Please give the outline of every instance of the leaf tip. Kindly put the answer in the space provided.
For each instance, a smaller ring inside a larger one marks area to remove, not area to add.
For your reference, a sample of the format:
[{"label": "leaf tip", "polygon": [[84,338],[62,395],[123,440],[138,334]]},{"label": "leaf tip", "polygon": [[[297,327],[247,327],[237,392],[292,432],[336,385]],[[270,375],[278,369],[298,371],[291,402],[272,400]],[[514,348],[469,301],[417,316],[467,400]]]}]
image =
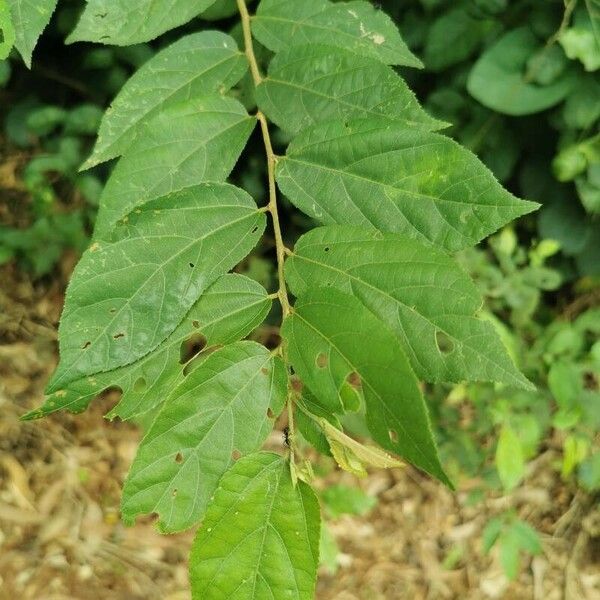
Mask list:
[{"label": "leaf tip", "polygon": [[85,162],[82,163],[78,169],[79,173],[83,172],[92,168],[99,164],[100,160],[94,159],[94,155],[92,155],[86,159]]},{"label": "leaf tip", "polygon": [[416,56],[413,54],[411,54],[411,58],[405,62],[409,63],[406,66],[422,70],[423,69],[425,68],[425,64]]},{"label": "leaf tip", "polygon": [[40,419],[44,416],[44,412],[41,408],[37,408],[29,411],[19,417],[19,420],[23,422],[31,421]]},{"label": "leaf tip", "polygon": [[523,199],[521,200],[523,209],[522,215],[529,214],[538,210],[541,208],[542,204],[534,201]]},{"label": "leaf tip", "polygon": [[532,392],[536,392],[537,390],[537,386],[526,377],[525,376],[521,374],[521,377],[519,378],[518,385],[521,389]]}]

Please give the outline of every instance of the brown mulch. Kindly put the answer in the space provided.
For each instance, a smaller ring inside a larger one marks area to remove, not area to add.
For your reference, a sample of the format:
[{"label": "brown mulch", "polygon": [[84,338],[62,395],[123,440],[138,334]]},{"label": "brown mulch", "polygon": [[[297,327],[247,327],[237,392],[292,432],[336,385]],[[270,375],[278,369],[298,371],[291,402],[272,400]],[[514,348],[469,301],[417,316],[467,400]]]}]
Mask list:
[{"label": "brown mulch", "polygon": [[[51,282],[33,283],[13,266],[0,267],[0,600],[93,600],[176,600],[189,598],[185,559],[194,533],[160,537],[149,519],[127,529],[119,520],[120,489],[139,440],[139,432],[132,424],[104,422],[102,415],[116,399],[109,397],[97,402],[83,415],[58,414],[42,421],[23,423],[17,417],[41,402],[44,385],[56,362],[56,326],[63,298],[64,284],[75,259],[66,255],[60,271]],[[600,596],[600,517],[593,500],[561,481],[555,466],[560,456],[549,439],[546,451],[532,463],[525,483],[511,496],[489,498],[485,503],[470,507],[468,495],[478,482],[464,481],[455,494],[411,469],[374,473],[357,485],[378,498],[378,505],[366,517],[342,517],[329,525],[341,549],[337,574],[322,573],[318,585],[317,600],[489,599],[598,600]],[[525,562],[517,582],[509,583],[503,575],[496,552],[484,557],[481,551],[481,532],[488,518],[512,508],[542,533],[543,554]],[[316,485],[330,483],[358,484],[350,475],[335,471]],[[443,563],[449,552],[459,550],[454,564]]]}]

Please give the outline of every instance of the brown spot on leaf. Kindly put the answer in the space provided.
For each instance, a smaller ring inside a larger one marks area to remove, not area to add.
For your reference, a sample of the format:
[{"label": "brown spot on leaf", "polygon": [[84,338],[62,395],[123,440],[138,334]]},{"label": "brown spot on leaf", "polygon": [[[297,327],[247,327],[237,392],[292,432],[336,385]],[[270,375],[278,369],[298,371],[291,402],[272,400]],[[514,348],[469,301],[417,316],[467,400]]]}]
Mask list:
[{"label": "brown spot on leaf", "polygon": [[326,354],[324,353],[320,353],[316,358],[316,365],[320,368],[325,368],[328,364],[328,358]]},{"label": "brown spot on leaf", "polygon": [[352,387],[357,389],[362,387],[362,382],[360,376],[356,371],[350,373],[347,377],[348,382]]},{"label": "brown spot on leaf", "polygon": [[295,392],[299,393],[302,391],[303,387],[303,383],[297,377],[293,377],[290,382],[292,388]]},{"label": "brown spot on leaf", "polygon": [[200,353],[206,346],[207,342],[207,338],[200,333],[195,333],[189,338],[183,341],[180,347],[180,364],[185,364]]}]

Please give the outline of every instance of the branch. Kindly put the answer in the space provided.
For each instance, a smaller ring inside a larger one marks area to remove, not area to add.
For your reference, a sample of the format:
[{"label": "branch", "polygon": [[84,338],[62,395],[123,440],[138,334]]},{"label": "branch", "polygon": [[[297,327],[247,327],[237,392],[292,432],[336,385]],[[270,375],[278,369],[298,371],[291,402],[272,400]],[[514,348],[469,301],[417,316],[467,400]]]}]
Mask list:
[{"label": "branch", "polygon": [[[286,254],[290,251],[284,246],[278,210],[275,177],[275,169],[277,158],[273,150],[267,119],[262,112],[258,110],[256,117],[260,123],[266,155],[269,193],[269,201],[267,208],[272,217],[276,249],[276,256],[279,288],[277,294],[281,306],[284,320],[291,312],[285,279],[284,266]],[[255,86],[260,85],[262,78],[254,51],[252,37],[249,14],[244,0],[237,0],[238,9],[241,17],[246,54]],[[287,400],[288,424],[291,432],[290,443],[290,463],[294,475],[294,467],[294,401],[290,392]],[[282,353],[285,359],[285,349],[282,345]]]}]

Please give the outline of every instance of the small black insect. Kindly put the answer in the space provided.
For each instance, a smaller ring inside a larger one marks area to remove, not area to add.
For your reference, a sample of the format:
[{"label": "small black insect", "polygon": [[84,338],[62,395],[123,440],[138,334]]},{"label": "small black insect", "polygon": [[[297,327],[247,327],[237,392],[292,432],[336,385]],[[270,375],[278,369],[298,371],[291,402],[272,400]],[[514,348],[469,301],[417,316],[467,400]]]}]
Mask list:
[{"label": "small black insect", "polygon": [[290,447],[290,438],[291,436],[289,427],[286,426],[283,430],[283,436],[284,444],[289,447]]}]

